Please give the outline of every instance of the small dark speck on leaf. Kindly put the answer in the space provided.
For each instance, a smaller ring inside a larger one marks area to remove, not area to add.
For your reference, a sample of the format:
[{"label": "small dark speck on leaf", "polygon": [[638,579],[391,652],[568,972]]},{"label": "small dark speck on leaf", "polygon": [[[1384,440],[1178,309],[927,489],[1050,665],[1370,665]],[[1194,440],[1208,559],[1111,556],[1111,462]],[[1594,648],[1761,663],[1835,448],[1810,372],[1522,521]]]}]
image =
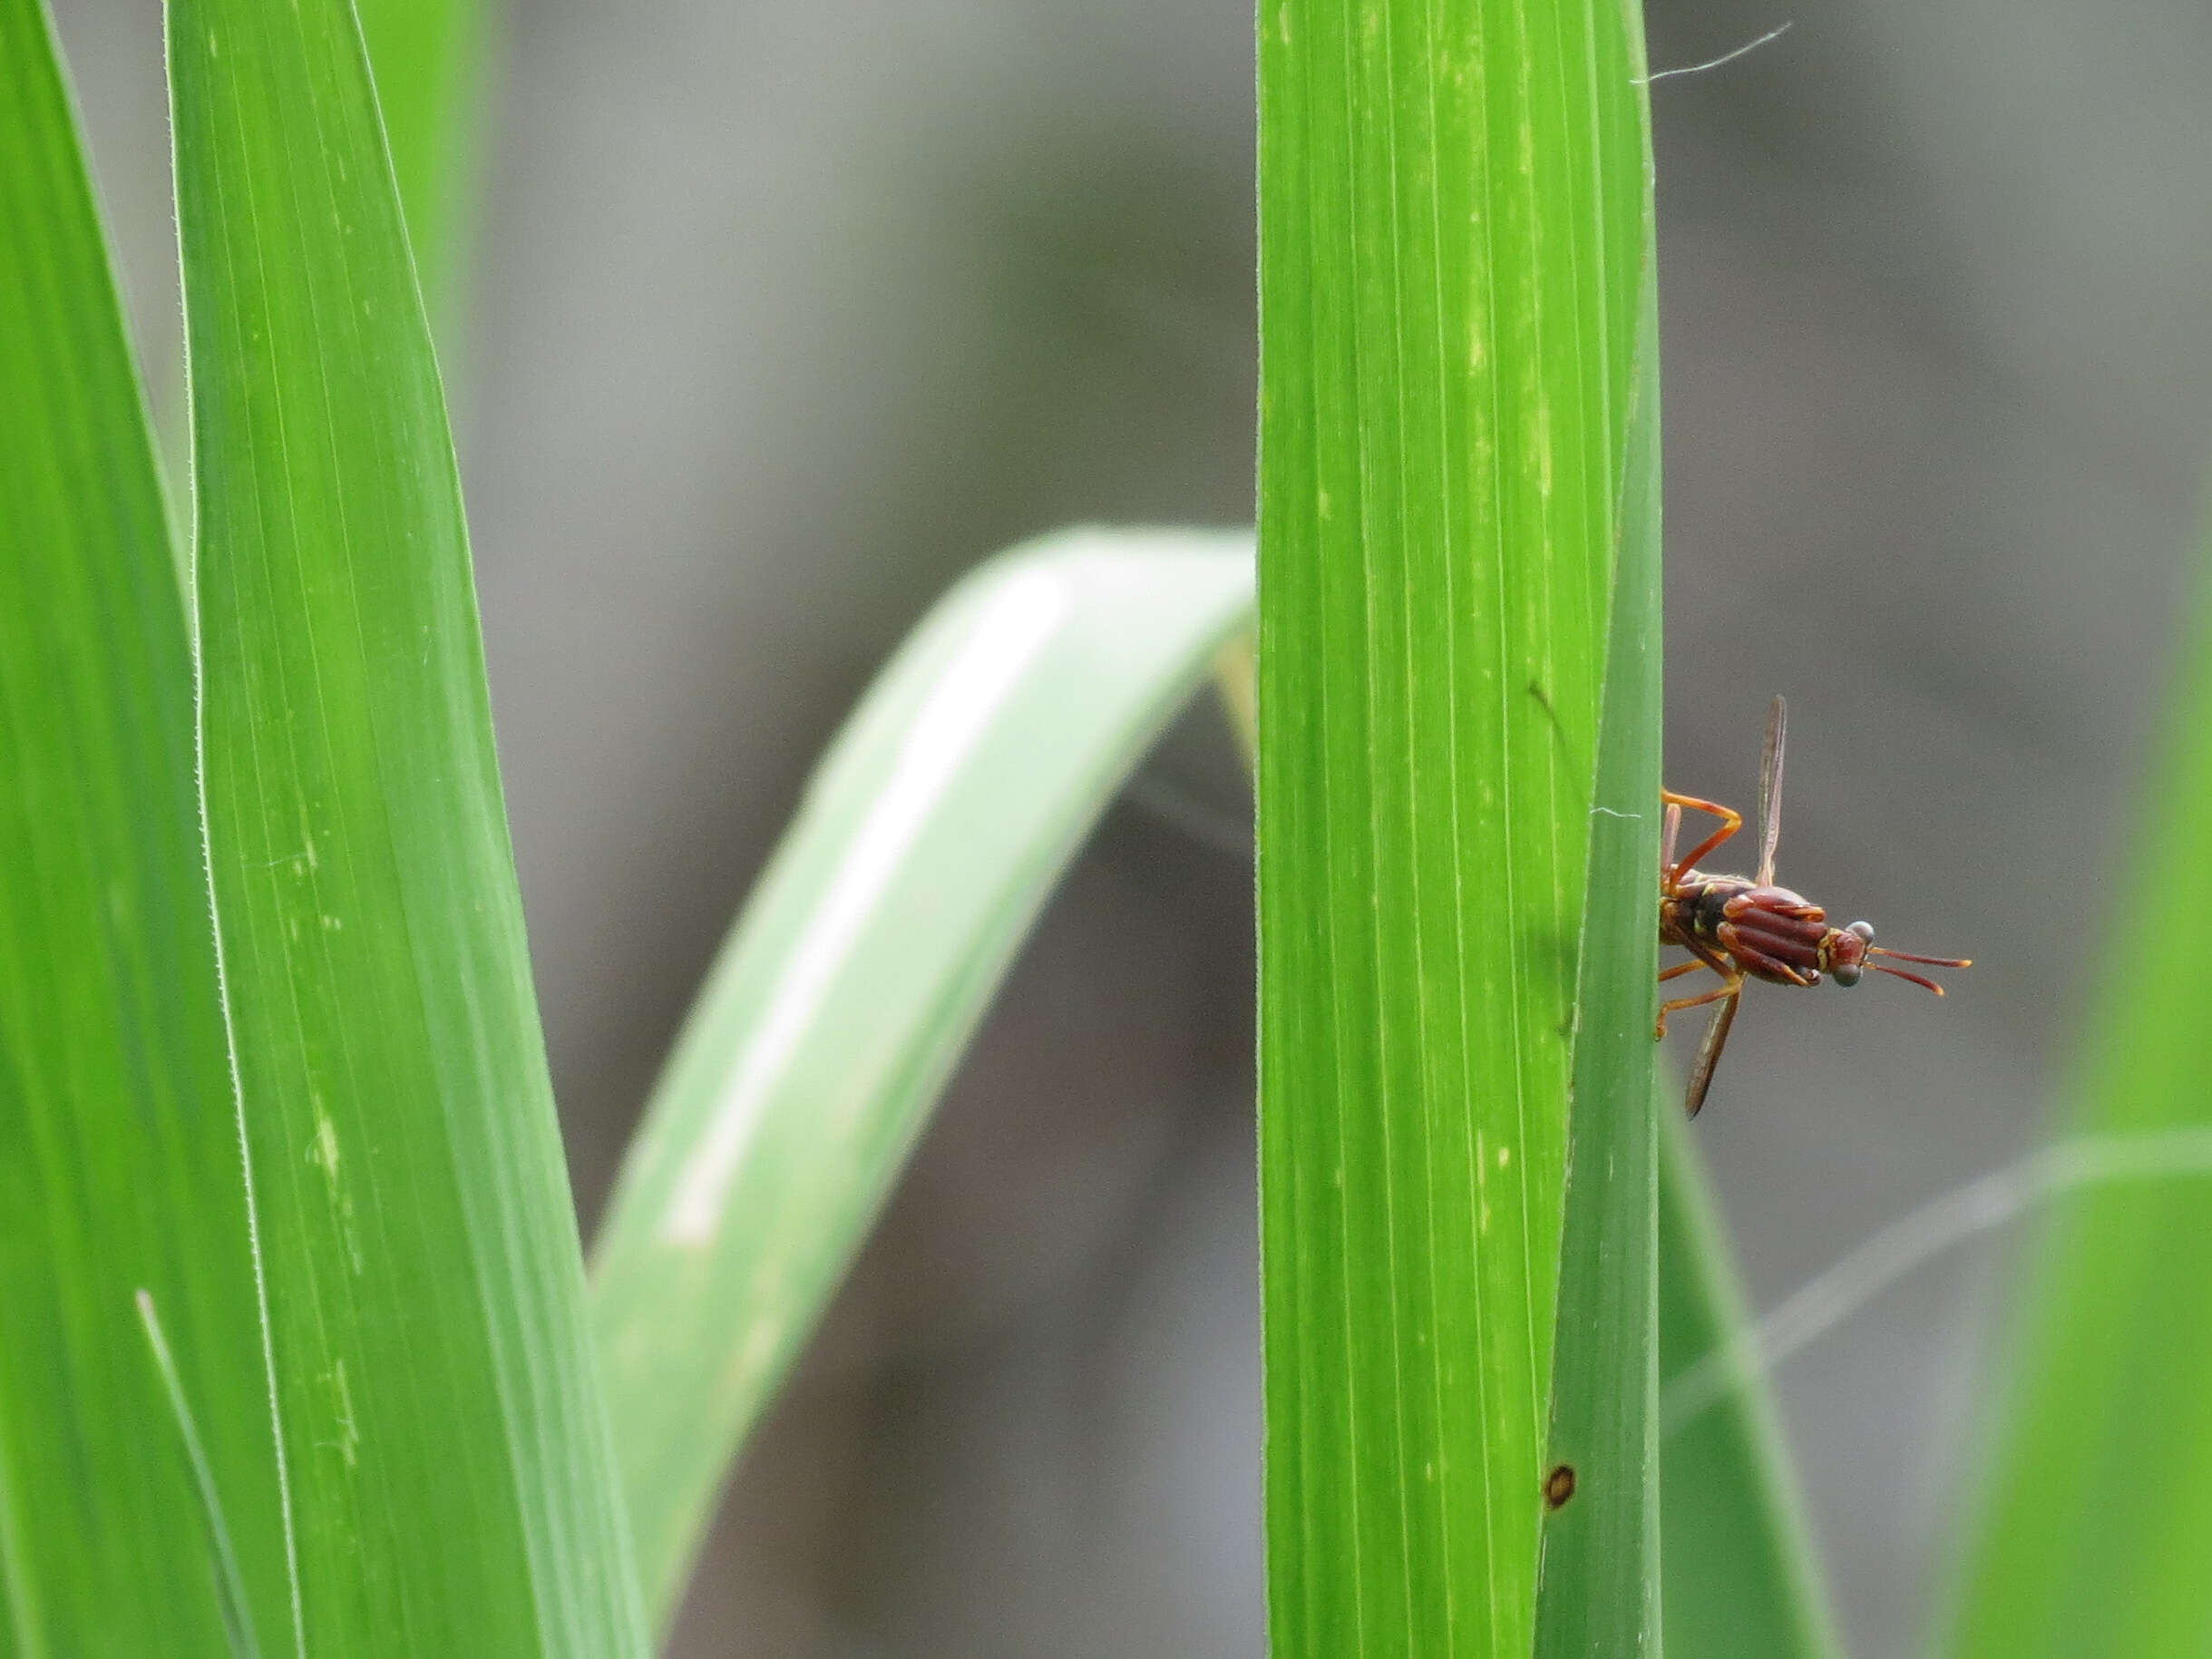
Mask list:
[{"label": "small dark speck on leaf", "polygon": [[1545,687],[1540,678],[1531,678],[1525,689],[1543,711],[1550,725],[1554,738],[1561,753],[1572,763],[1575,758],[1564,725]]},{"label": "small dark speck on leaf", "polygon": [[1576,1474],[1573,1465],[1563,1463],[1554,1468],[1546,1477],[1544,1487],[1544,1492],[1547,1511],[1557,1511],[1572,1498],[1576,1489]]},{"label": "small dark speck on leaf", "polygon": [[1553,726],[1555,734],[1564,746],[1566,737],[1564,725],[1542,679],[1533,678],[1528,682],[1527,690],[1539,705]]}]

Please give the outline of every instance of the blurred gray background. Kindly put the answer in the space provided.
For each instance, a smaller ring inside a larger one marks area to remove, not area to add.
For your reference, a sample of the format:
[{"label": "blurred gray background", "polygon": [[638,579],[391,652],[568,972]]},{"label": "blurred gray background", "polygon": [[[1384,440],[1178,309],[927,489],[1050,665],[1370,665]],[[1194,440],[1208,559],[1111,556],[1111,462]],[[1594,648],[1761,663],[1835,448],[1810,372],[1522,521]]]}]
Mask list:
[{"label": "blurred gray background", "polygon": [[[1249,522],[1254,373],[1250,6],[1148,0],[516,0],[501,23],[499,110],[457,405],[514,831],[577,1189],[589,1219],[687,1000],[819,750],[877,660],[966,563],[1067,520]],[[2212,13],[2197,0],[1837,0],[1816,10],[1655,0],[1653,65],[1698,63],[1789,20],[1786,36],[1721,69],[1656,84],[1665,328],[1671,778],[1678,788],[1748,800],[1768,695],[1794,697],[1786,879],[1903,945],[1980,958],[1944,1003],[1886,981],[1847,997],[1754,996],[1700,1131],[1763,1305],[1906,1208],[2020,1152],[2049,1112],[2074,1039],[2159,692],[2212,431]],[[1262,1650],[1248,886],[1234,761],[1201,717],[1110,816],[1044,923],[818,1346],[744,1465],[675,1646],[685,1656],[1259,1654]],[[1784,1366],[1777,1381],[1856,1654],[1908,1653],[1990,1391],[1983,1367],[2014,1235],[1935,1262]],[[58,0],[153,378],[173,399],[176,318],[155,0]]]}]

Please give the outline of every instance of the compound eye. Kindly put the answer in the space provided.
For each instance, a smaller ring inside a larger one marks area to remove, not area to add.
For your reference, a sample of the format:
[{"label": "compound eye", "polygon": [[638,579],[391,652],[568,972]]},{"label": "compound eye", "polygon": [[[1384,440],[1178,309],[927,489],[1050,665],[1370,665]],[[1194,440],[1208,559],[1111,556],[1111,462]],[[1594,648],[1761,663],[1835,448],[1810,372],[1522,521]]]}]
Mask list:
[{"label": "compound eye", "polygon": [[1862,970],[1858,964],[1837,964],[1830,970],[1830,976],[1837,986],[1847,988],[1856,986],[1861,981]]},{"label": "compound eye", "polygon": [[1856,935],[1864,942],[1871,944],[1875,937],[1875,929],[1871,923],[1862,920],[1850,922],[1846,931]]}]

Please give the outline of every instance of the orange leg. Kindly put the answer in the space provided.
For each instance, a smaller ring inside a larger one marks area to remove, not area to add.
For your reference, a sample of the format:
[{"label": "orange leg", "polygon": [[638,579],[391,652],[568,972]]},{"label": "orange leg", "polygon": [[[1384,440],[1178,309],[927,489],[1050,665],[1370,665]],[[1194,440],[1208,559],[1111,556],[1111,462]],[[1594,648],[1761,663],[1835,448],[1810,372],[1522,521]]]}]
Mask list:
[{"label": "orange leg", "polygon": [[1700,959],[1694,958],[1662,970],[1658,976],[1658,982],[1663,983],[1686,974],[1712,965]]},{"label": "orange leg", "polygon": [[1723,820],[1722,825],[1674,864],[1667,877],[1669,886],[1679,884],[1687,873],[1741,828],[1742,815],[1723,805],[1661,789],[1662,803],[1671,807],[1684,807],[1703,812]]},{"label": "orange leg", "polygon": [[1698,995],[1668,1000],[1662,1003],[1658,1013],[1655,1037],[1664,1037],[1669,1015],[1673,1013],[1715,1002],[1739,994],[1746,977],[1741,971],[1731,971],[1721,985]]}]

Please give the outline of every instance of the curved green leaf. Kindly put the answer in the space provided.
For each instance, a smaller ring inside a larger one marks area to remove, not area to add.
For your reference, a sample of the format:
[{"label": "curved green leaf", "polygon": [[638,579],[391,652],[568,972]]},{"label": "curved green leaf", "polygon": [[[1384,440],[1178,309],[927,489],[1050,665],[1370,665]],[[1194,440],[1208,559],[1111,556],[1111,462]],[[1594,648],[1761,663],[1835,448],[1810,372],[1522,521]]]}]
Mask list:
[{"label": "curved green leaf", "polygon": [[235,1066],[265,1285],[266,1344],[293,1526],[295,1642],[304,1653],[605,1656],[643,1652],[643,1628],[585,1336],[580,1264],[534,1005],[495,765],[463,521],[442,399],[358,30],[346,0],[171,0],[169,34],[193,422],[205,814]]},{"label": "curved green leaf", "polygon": [[[2059,1193],[2037,1245],[2004,1377],[2004,1416],[1965,1567],[1948,1650],[1966,1659],[2095,1659],[2212,1652],[2212,1605],[2204,1567],[2212,1556],[2212,1322],[2202,1312],[2212,1278],[2212,1182],[2199,1178],[2084,1186]],[[2075,1092],[2070,1130],[2079,1136],[2150,1135],[2212,1127],[2212,1026],[2202,1011],[2201,941],[2175,905],[2202,889],[2207,847],[2212,847],[2212,549],[2208,549],[2158,773],[2142,795],[2145,830],[2133,879],[2114,889],[2121,916]]]},{"label": "curved green leaf", "polygon": [[[1663,1621],[1670,1647],[1694,1659],[1840,1659],[1842,1652],[1808,1539],[1786,1450],[1755,1356],[1734,1349],[1749,1320],[1720,1222],[1689,1126],[1680,1116],[1678,1093],[1663,1091],[1661,1108],[1671,1108],[1661,1135],[1659,1293],[1662,1396]],[[1716,1362],[1725,1365],[1726,1391],[1681,1399],[1683,1380]]]},{"label": "curved green leaf", "polygon": [[593,1315],[648,1600],[663,1623],[673,1615],[700,1537],[738,1447],[812,1330],[1023,937],[1096,815],[1251,610],[1249,535],[1077,531],[1034,543],[984,566],[942,600],[884,670],[839,736],[702,992],[627,1160],[593,1261]]},{"label": "curved green leaf", "polygon": [[201,1521],[193,1473],[133,1300],[143,1291],[178,1345],[177,1389],[202,1416],[205,1462],[242,1556],[246,1598],[265,1627],[281,1629],[287,1601],[275,1461],[194,795],[191,666],[157,465],[86,171],[43,6],[35,0],[0,0],[0,1655],[225,1653],[213,1538]]}]

